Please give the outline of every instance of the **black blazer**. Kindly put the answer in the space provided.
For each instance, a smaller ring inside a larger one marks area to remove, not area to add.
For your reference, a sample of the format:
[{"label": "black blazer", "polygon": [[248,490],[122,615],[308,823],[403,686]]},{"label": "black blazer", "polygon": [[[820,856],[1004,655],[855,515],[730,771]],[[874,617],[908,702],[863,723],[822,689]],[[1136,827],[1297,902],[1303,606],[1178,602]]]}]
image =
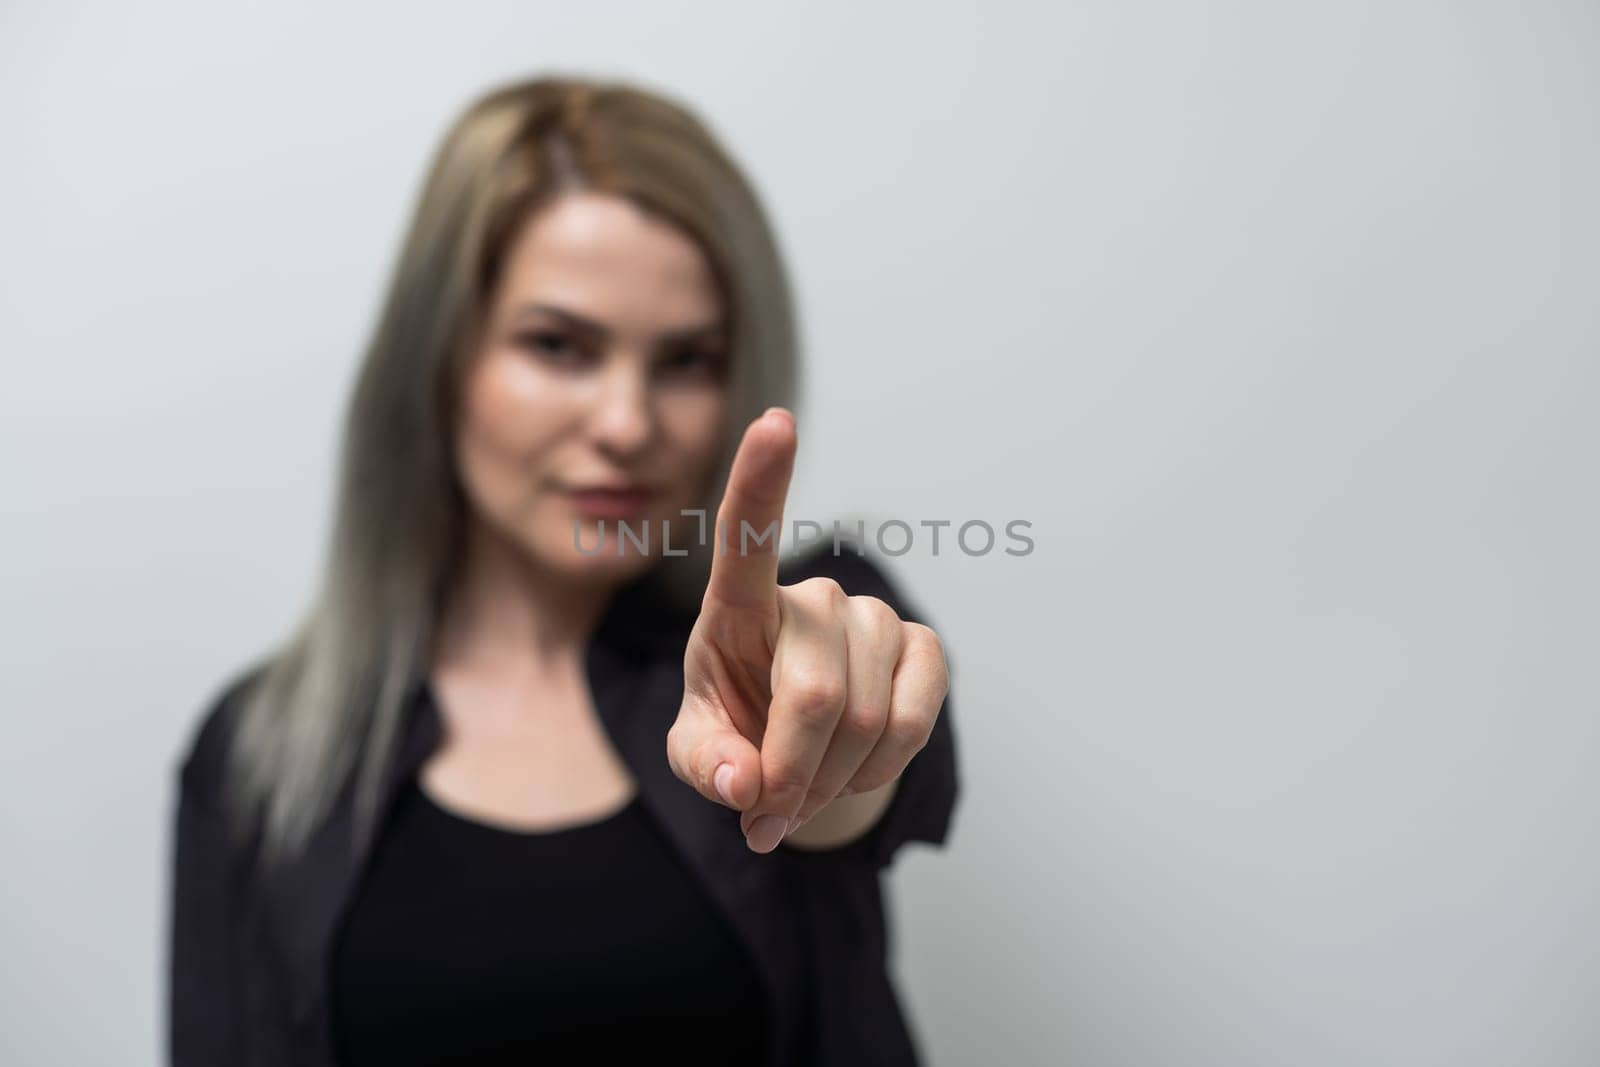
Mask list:
[{"label": "black blazer", "polygon": [[[738,813],[706,800],[671,773],[664,739],[683,698],[683,655],[693,616],[673,607],[647,576],[623,588],[612,602],[586,651],[587,673],[596,709],[613,744],[638,781],[640,797],[756,962],[768,997],[771,1034],[766,1067],[849,1064],[914,1065],[920,1057],[887,970],[890,939],[880,875],[910,839],[941,846],[948,835],[958,790],[955,742],[948,699],[927,745],[909,764],[886,813],[868,834],[839,849],[814,853],[782,846],[765,856],[749,850],[740,831]],[[226,682],[207,709],[179,769],[170,921],[168,1047],[173,1067],[335,1064],[328,996],[334,936],[365,871],[373,842],[354,842],[351,786],[302,854],[264,879],[249,867],[254,845],[235,846],[226,835],[223,809],[224,755],[240,696],[262,671],[257,664]],[[785,585],[817,574],[834,577],[847,593],[877,596],[908,620],[922,621],[878,566],[844,546],[836,557],[827,542],[782,566]],[[386,776],[383,811],[441,741],[441,721],[425,671],[419,669],[408,692],[406,726]]]}]

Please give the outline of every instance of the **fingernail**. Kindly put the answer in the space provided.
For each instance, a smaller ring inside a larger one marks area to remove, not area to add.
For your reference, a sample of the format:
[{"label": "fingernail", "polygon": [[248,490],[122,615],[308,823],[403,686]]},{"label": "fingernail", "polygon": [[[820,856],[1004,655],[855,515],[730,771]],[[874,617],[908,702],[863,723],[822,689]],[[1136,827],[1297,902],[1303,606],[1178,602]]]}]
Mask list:
[{"label": "fingernail", "polygon": [[717,791],[725,803],[732,807],[737,807],[731,789],[734,769],[731,763],[725,762],[718,766],[714,774],[714,784]]},{"label": "fingernail", "polygon": [[773,850],[781,840],[787,828],[787,821],[784,817],[772,814],[759,816],[752,824],[747,837],[747,843],[751,849],[759,853],[767,853]]}]

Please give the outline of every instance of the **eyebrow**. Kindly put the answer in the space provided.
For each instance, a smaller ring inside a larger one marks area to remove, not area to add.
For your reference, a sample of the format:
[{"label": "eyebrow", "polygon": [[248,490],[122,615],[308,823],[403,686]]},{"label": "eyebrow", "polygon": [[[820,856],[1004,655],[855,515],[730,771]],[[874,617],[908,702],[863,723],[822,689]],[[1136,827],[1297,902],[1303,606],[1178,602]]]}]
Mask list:
[{"label": "eyebrow", "polygon": [[[536,313],[544,313],[561,320],[573,328],[604,338],[610,337],[610,331],[602,324],[571,310],[554,305],[536,302],[522,304],[513,315],[514,322]],[[703,338],[709,335],[724,335],[727,323],[721,318],[716,318],[700,325],[661,333],[658,337],[660,341],[671,343]]]}]

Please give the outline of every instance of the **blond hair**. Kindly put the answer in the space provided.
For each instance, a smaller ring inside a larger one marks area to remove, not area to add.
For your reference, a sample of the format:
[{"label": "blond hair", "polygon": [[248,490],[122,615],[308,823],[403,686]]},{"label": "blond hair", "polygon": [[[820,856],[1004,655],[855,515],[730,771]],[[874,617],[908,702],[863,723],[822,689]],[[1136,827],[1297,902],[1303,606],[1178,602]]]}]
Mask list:
[{"label": "blond hair", "polygon": [[[742,427],[772,403],[793,407],[798,386],[798,341],[789,286],[774,234],[752,186],[706,126],[682,104],[634,85],[554,75],[503,85],[479,97],[452,123],[432,161],[353,390],[344,424],[334,520],[320,585],[301,621],[286,641],[261,663],[259,683],[248,688],[231,741],[229,782],[237,829],[260,829],[263,863],[303,848],[345,787],[355,782],[357,834],[372,832],[383,768],[399,736],[408,682],[425,663],[457,557],[467,506],[454,463],[452,428],[459,382],[482,329],[507,247],[529,215],[569,189],[617,194],[677,226],[700,246],[721,292],[733,341],[724,447],[704,504],[713,516]],[[685,558],[653,564],[675,596],[699,600],[710,558],[702,545]]]}]

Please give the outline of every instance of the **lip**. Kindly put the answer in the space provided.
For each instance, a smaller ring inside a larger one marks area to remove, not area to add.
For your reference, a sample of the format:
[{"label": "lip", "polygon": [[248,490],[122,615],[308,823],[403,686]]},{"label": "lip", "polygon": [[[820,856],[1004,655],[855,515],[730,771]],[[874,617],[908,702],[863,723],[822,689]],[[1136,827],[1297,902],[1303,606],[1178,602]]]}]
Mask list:
[{"label": "lip", "polygon": [[627,518],[639,515],[647,509],[655,495],[654,491],[640,486],[586,486],[563,489],[563,493],[581,513],[598,518]]}]

